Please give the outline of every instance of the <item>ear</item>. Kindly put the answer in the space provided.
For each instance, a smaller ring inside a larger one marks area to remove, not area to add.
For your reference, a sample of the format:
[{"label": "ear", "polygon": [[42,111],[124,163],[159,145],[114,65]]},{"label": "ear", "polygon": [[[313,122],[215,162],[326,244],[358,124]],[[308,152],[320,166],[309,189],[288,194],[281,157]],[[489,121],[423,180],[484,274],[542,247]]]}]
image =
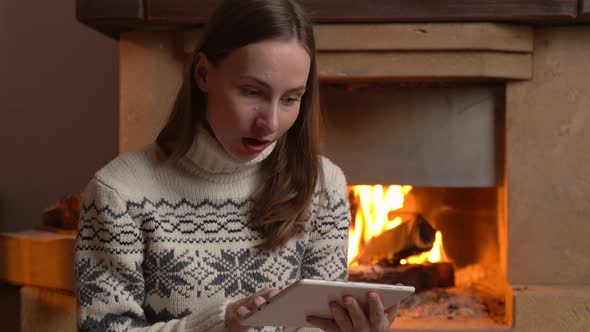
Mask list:
[{"label": "ear", "polygon": [[198,52],[196,56],[193,75],[198,87],[201,91],[206,93],[208,90],[208,80],[207,80],[210,67],[210,63],[206,55],[202,52]]}]

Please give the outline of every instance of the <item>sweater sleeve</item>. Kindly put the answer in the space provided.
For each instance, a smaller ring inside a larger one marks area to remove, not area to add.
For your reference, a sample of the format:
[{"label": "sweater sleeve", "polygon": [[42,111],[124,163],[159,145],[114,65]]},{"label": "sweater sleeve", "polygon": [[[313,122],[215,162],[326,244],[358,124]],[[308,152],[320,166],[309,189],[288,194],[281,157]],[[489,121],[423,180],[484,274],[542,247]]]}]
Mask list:
[{"label": "sweater sleeve", "polygon": [[142,268],[144,247],[142,233],[127,211],[126,205],[115,190],[99,180],[93,179],[87,186],[84,192],[84,202],[82,206],[78,231],[76,240],[75,263],[78,321],[79,331],[223,331],[226,302],[211,306],[205,309],[196,310],[184,317],[150,325],[142,306],[145,294],[145,287]]},{"label": "sweater sleeve", "polygon": [[325,188],[321,191],[316,199],[319,206],[311,223],[310,236],[304,255],[301,268],[301,278],[332,280],[345,280],[347,275],[347,259],[348,235],[351,219],[345,178],[341,170],[325,158],[323,162],[328,165],[324,167],[325,181]]}]

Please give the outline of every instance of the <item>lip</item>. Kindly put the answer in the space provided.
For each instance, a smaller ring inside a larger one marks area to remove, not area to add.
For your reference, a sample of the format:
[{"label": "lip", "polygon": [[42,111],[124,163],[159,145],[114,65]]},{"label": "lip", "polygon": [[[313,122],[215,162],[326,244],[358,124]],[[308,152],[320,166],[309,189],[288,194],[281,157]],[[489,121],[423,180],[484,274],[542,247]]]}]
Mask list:
[{"label": "lip", "polygon": [[248,137],[246,138],[242,138],[242,144],[247,152],[251,154],[257,154],[265,150],[272,142],[267,140],[257,138],[254,138],[258,140],[264,143],[259,145],[254,145],[249,142],[247,138],[253,138],[255,137]]}]

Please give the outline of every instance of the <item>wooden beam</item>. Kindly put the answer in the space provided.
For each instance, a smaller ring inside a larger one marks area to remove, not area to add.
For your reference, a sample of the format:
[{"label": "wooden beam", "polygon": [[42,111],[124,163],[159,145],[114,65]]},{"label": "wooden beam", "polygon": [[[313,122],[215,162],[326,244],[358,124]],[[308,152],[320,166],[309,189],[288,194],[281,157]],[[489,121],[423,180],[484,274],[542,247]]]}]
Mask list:
[{"label": "wooden beam", "polygon": [[[522,52],[533,53],[533,28],[521,25],[490,23],[434,23],[430,24],[414,23],[399,23],[397,24],[315,24],[314,30],[317,51],[460,51],[481,51]],[[203,29],[193,29],[185,31],[185,53],[193,52]]]},{"label": "wooden beam", "polygon": [[[578,0],[481,0],[475,1],[461,0],[302,0],[314,23],[350,23],[369,22],[377,23],[390,22],[430,22],[453,21],[460,22],[471,21],[545,23],[575,23],[578,15]],[[151,29],[184,29],[203,25],[222,0],[77,0],[77,16],[80,21],[100,31],[116,35],[124,31]]]},{"label": "wooden beam", "polygon": [[332,52],[322,52],[317,55],[318,67],[318,74],[321,80],[327,82],[360,81],[434,80],[441,81],[470,80],[523,80],[532,78],[532,58],[530,54],[518,53],[483,52],[356,52],[352,53]]},{"label": "wooden beam", "polygon": [[318,21],[334,22],[349,21],[447,21],[451,20],[468,21],[474,20],[491,21],[522,20],[537,20],[574,18],[577,14],[577,4],[575,0],[520,0],[480,0],[476,1],[462,0],[423,0],[419,1],[411,0],[325,0],[321,1],[311,0],[303,0],[304,5],[310,12],[314,13],[313,17]]},{"label": "wooden beam", "polygon": [[[375,80],[395,81],[404,80],[497,80],[530,79],[532,75],[533,32],[531,27],[505,24],[475,23],[448,23],[426,24],[399,24],[315,25],[318,55],[318,74],[322,81],[352,81]],[[201,29],[195,29],[184,32],[184,50],[187,54],[193,51],[200,37]],[[339,35],[348,38],[334,38]]]},{"label": "wooden beam", "polygon": [[123,32],[142,29],[146,25],[145,16],[145,10],[143,0],[76,0],[76,15],[78,20],[101,32],[111,36],[116,37]]},{"label": "wooden beam", "polygon": [[[315,22],[372,22],[401,21],[471,21],[475,20],[496,21],[520,20],[572,19],[578,15],[577,0],[480,0],[476,1],[460,0],[323,0],[302,0],[303,4]],[[146,18],[150,21],[177,24],[203,24],[221,0],[146,0],[148,10]]]},{"label": "wooden beam", "polygon": [[429,24],[411,23],[399,24],[319,24],[314,27],[317,47],[319,51],[348,51],[371,50],[381,51],[388,50],[419,50],[423,51],[442,50],[480,50],[514,52],[533,52],[533,29],[528,26],[490,23],[433,23]]},{"label": "wooden beam", "polygon": [[142,0],[77,0],[76,10],[78,19],[83,20],[117,19],[123,20],[144,19],[145,12]]},{"label": "wooden beam", "polygon": [[74,283],[73,267],[74,261],[74,248],[75,232],[60,233],[36,230],[30,230],[14,233],[0,233],[0,280],[4,280],[17,285],[26,285],[65,290],[74,290]]},{"label": "wooden beam", "polygon": [[203,25],[211,15],[215,9],[223,0],[203,0],[199,1],[183,0],[145,0],[148,9],[147,20],[154,22],[167,23],[186,25]]}]

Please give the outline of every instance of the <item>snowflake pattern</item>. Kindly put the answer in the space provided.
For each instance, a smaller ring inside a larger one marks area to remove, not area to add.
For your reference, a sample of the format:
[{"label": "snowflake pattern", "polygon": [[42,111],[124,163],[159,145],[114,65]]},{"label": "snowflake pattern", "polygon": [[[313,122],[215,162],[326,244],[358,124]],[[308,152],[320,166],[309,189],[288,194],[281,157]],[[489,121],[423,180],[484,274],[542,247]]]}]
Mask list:
[{"label": "snowflake pattern", "polygon": [[173,292],[189,298],[194,287],[189,281],[192,275],[186,268],[193,263],[194,259],[190,254],[188,250],[175,257],[175,249],[169,249],[171,250],[153,251],[148,252],[147,256],[144,262],[145,278],[145,289],[147,294],[157,294],[162,297],[170,297]]},{"label": "snowflake pattern", "polygon": [[225,297],[247,296],[256,292],[259,288],[261,284],[268,284],[272,281],[268,277],[261,273],[260,270],[267,258],[262,255],[254,255],[251,250],[242,249],[237,251],[221,250],[219,255],[211,255],[206,258],[205,262],[217,272],[217,276],[211,281],[210,287],[214,289],[223,289]]},{"label": "snowflake pattern", "polygon": [[327,280],[345,280],[348,271],[342,267],[347,265],[347,254],[339,247],[326,246],[321,248],[314,248],[306,252],[301,271],[302,278],[316,278],[320,277]]},{"label": "snowflake pattern", "polygon": [[[348,202],[326,194],[325,205],[308,228],[306,234],[295,239],[279,250],[269,251],[253,249],[250,244],[260,240],[260,235],[247,227],[243,217],[249,203],[226,200],[222,202],[205,201],[196,203],[185,200],[175,203],[162,199],[154,201],[144,199],[134,203],[127,202],[127,211],[123,212],[91,203],[86,209],[91,212],[81,219],[82,236],[77,241],[78,302],[81,310],[80,331],[123,331],[132,326],[140,326],[190,315],[195,308],[183,305],[176,307],[173,303],[190,303],[194,300],[205,303],[215,300],[248,296],[265,287],[283,288],[300,278],[344,279],[346,275],[346,248],[342,245],[346,240],[349,218]],[[120,303],[134,310],[117,313],[104,312],[102,317],[96,315],[96,309],[112,303]],[[316,195],[313,200],[316,205],[320,195]],[[113,227],[122,223],[126,227]],[[115,261],[108,257],[119,257]]]},{"label": "snowflake pattern", "polygon": [[109,291],[101,284],[100,280],[103,275],[105,275],[105,269],[101,267],[103,261],[93,265],[89,259],[81,259],[76,268],[76,272],[79,283],[77,291],[78,296],[76,297],[81,306],[88,306],[92,304],[94,299],[100,300],[104,303],[106,303],[106,297],[110,295]]},{"label": "snowflake pattern", "polygon": [[93,304],[93,300],[98,300],[103,303],[108,303],[110,299],[118,302],[132,300],[140,302],[143,301],[144,291],[143,273],[140,264],[136,262],[134,268],[130,268],[122,264],[100,260],[96,264],[92,264],[91,259],[82,259],[75,268],[79,283],[77,291],[78,295],[78,301],[81,306],[89,306]]}]

